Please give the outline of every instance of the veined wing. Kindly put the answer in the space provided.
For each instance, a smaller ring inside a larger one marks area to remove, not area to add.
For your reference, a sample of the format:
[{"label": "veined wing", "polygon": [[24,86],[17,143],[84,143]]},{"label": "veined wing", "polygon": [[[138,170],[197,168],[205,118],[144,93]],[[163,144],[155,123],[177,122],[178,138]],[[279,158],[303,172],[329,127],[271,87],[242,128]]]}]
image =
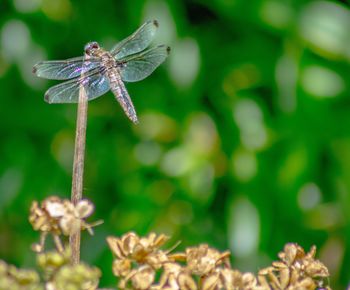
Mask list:
[{"label": "veined wing", "polygon": [[134,54],[139,52],[145,49],[150,44],[154,37],[156,32],[159,25],[157,21],[153,20],[154,21],[149,21],[145,22],[142,26],[131,35],[114,46],[110,52],[114,57],[118,60],[128,55]]},{"label": "veined wing", "polygon": [[82,73],[86,73],[91,70],[100,66],[100,60],[98,59],[91,58],[88,60],[84,59],[84,57],[75,57],[77,58],[66,59],[68,60],[47,61],[43,61],[36,64],[33,68],[33,71],[38,77],[47,78],[45,79],[63,80],[69,79],[80,76]]},{"label": "veined wing", "polygon": [[166,58],[170,52],[170,47],[165,45],[161,45],[136,54],[132,55],[119,61],[124,65],[120,68],[120,72],[122,80],[128,82],[134,82],[139,81],[145,78],[151,74]]},{"label": "veined wing", "polygon": [[52,87],[45,92],[45,101],[49,103],[77,103],[79,100],[79,91],[81,86],[83,86],[85,90],[88,100],[94,99],[100,96],[109,91],[110,87],[108,78],[97,69],[94,70],[94,71],[88,74],[83,77],[79,77],[62,83]]}]

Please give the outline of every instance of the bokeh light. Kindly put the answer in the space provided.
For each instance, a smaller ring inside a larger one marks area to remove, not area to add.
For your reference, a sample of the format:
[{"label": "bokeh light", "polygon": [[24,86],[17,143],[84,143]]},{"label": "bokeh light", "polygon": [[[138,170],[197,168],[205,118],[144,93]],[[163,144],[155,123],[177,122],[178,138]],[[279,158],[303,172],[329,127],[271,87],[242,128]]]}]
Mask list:
[{"label": "bokeh light", "polygon": [[5,59],[12,61],[18,60],[26,54],[30,47],[31,38],[30,37],[30,32],[28,27],[25,23],[20,20],[13,19],[6,22],[3,26],[1,32],[1,43]]},{"label": "bokeh light", "polygon": [[344,90],[345,86],[343,79],[335,72],[329,69],[318,66],[310,66],[305,68],[302,77],[302,84],[305,90],[305,91],[318,98],[330,98],[338,95]]},{"label": "bokeh light", "polygon": [[258,245],[259,241],[260,221],[258,213],[256,209],[252,203],[248,200],[241,197],[232,203],[231,208],[231,213],[229,221],[229,229],[230,247],[233,253],[237,253],[234,255],[240,258],[244,257],[248,257],[254,254],[257,250]]},{"label": "bokeh light", "polygon": [[276,255],[286,242],[296,242],[306,249],[315,243],[322,261],[330,268],[332,289],[345,289],[350,283],[350,222],[350,89],[349,73],[350,47],[350,4],[345,1],[315,0],[288,1],[268,0],[253,1],[233,0],[198,1],[140,0],[131,1],[12,0],[3,0],[0,7],[0,258],[20,266],[32,267],[34,263],[29,248],[39,237],[28,225],[28,212],[31,202],[54,194],[64,197],[70,196],[76,113],[76,104],[49,105],[43,101],[45,90],[60,82],[42,80],[32,74],[32,65],[41,60],[65,59],[80,56],[87,41],[98,40],[103,47],[109,48],[129,35],[146,20],[158,19],[159,29],[152,45],[167,44],[172,48],[168,59],[144,81],[126,84],[140,120],[138,125],[130,124],[112,93],[89,103],[84,180],[84,196],[92,200],[97,208],[93,218],[104,220],[104,224],[96,228],[94,237],[84,236],[82,258],[102,270],[101,288],[112,288],[117,284],[111,273],[112,257],[105,244],[105,237],[134,231],[141,235],[154,231],[171,235],[170,245],[178,239],[182,241],[177,250],[204,243],[221,250],[231,249],[233,265],[245,271],[256,272],[277,259]]},{"label": "bokeh light", "polygon": [[328,57],[344,57],[348,58],[350,55],[349,45],[350,37],[349,39],[350,33],[347,28],[350,24],[350,13],[348,9],[336,3],[328,1],[314,1],[307,5],[303,10],[300,17],[300,25],[301,35],[314,51]]}]

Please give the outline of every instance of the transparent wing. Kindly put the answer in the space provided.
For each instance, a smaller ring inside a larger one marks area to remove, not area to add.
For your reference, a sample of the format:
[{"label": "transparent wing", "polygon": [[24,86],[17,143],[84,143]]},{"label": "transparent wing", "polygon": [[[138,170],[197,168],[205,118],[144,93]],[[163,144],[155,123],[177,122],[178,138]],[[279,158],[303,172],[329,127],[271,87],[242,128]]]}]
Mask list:
[{"label": "transparent wing", "polygon": [[110,88],[109,80],[106,76],[97,71],[87,75],[83,77],[70,80],[52,87],[45,92],[45,101],[49,103],[77,103],[79,99],[79,95],[80,85],[84,86],[85,90],[88,100],[92,100],[106,93]]},{"label": "transparent wing", "polygon": [[134,82],[139,81],[145,78],[151,74],[166,58],[170,52],[170,47],[163,45],[158,46],[140,53],[125,58],[121,60],[122,65],[120,69],[120,72],[122,80],[128,82]]},{"label": "transparent wing", "polygon": [[156,32],[159,25],[157,21],[153,20],[154,21],[149,21],[145,22],[142,26],[131,35],[114,46],[111,51],[112,55],[118,60],[128,55],[137,53],[145,49],[150,44],[154,37]]},{"label": "transparent wing", "polygon": [[70,79],[81,75],[82,72],[86,73],[91,70],[100,66],[100,62],[98,58],[94,59],[84,60],[84,57],[75,57],[77,58],[66,59],[68,60],[47,61],[43,61],[36,64],[33,68],[33,72],[39,77],[45,78],[47,79],[62,80]]}]

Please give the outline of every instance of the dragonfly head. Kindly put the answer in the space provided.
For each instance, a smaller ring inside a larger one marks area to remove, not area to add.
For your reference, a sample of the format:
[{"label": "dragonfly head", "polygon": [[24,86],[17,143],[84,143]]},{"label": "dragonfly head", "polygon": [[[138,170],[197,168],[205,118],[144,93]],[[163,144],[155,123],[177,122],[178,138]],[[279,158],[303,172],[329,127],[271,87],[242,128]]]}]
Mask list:
[{"label": "dragonfly head", "polygon": [[89,43],[85,45],[84,50],[86,55],[91,56],[95,56],[95,54],[100,48],[99,44],[96,42],[89,42]]}]

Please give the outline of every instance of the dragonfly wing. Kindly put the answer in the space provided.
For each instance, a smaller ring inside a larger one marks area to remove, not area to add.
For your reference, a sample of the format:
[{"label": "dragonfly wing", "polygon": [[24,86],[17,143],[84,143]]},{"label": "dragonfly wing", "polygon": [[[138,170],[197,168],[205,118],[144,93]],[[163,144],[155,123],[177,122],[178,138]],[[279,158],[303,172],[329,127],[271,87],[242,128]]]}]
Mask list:
[{"label": "dragonfly wing", "polygon": [[36,64],[33,68],[33,72],[39,77],[48,79],[61,80],[71,79],[80,76],[80,75],[100,66],[100,62],[98,58],[94,59],[85,60],[84,57],[76,57],[78,58],[73,58],[65,60],[51,61],[43,61]]},{"label": "dragonfly wing", "polygon": [[151,74],[166,58],[170,52],[170,47],[163,45],[158,46],[140,53],[125,58],[120,61],[124,63],[120,69],[120,72],[122,80],[128,82],[134,82],[139,81],[145,78]]},{"label": "dragonfly wing", "polygon": [[142,26],[131,35],[114,46],[111,51],[112,55],[118,60],[128,55],[137,53],[145,49],[150,44],[154,37],[156,32],[159,25],[157,21],[153,20],[154,21],[149,21],[145,22]]},{"label": "dragonfly wing", "polygon": [[45,101],[49,103],[77,103],[79,100],[79,92],[82,85],[85,90],[88,100],[94,99],[104,94],[109,91],[110,87],[109,81],[108,77],[101,73],[97,71],[98,72],[91,73],[83,77],[73,79],[57,85],[50,88],[45,94]]}]

